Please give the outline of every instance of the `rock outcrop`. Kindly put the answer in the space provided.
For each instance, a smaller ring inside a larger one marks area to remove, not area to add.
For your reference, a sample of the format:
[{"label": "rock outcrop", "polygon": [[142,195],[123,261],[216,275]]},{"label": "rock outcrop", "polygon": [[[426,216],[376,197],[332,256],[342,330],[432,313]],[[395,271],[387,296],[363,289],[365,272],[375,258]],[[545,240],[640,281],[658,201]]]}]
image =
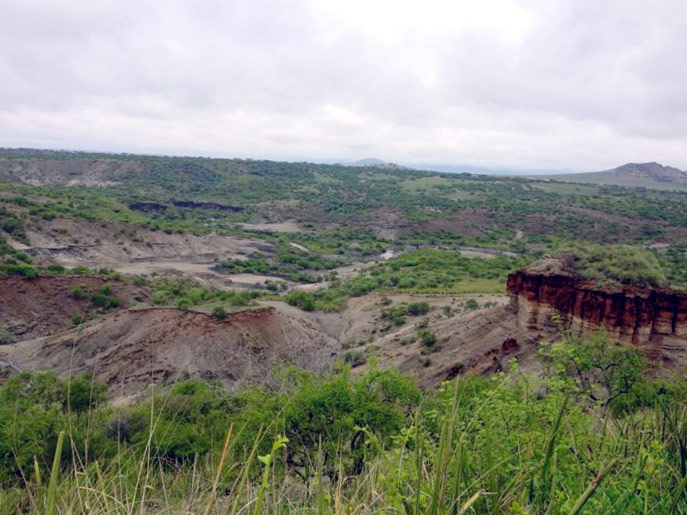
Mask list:
[{"label": "rock outcrop", "polygon": [[603,327],[610,338],[616,341],[638,345],[653,344],[659,346],[687,348],[687,294],[679,293],[669,289],[645,289],[616,284],[599,286],[595,283],[558,271],[548,272],[535,269],[525,269],[509,276],[507,285],[512,301],[512,306],[517,312],[519,328],[523,330],[545,332],[559,326],[580,333],[597,330]]}]

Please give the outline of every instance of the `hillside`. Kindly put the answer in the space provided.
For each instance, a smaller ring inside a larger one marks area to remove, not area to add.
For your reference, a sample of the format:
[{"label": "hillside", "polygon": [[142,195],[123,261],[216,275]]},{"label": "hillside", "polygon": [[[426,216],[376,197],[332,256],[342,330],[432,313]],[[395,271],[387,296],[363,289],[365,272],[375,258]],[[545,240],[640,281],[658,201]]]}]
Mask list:
[{"label": "hillside", "polygon": [[567,174],[543,176],[547,179],[557,181],[603,185],[614,185],[628,187],[639,187],[666,190],[678,190],[683,191],[687,190],[687,172],[669,166],[665,166],[654,162],[649,163],[629,163],[610,170],[595,172]]},{"label": "hillside", "polygon": [[[26,150],[0,150],[0,513],[45,513],[47,482],[58,481],[58,512],[282,513],[285,505],[297,512],[500,513],[568,513],[594,480],[599,490],[589,501],[590,513],[635,513],[649,506],[656,513],[680,512],[684,456],[684,381],[674,377],[685,369],[685,288],[687,284],[687,205],[684,192],[361,166]],[[557,273],[546,256],[567,252],[573,276]],[[603,482],[593,479],[616,463],[617,472]],[[57,452],[60,430],[69,436],[61,455]],[[264,495],[267,511],[254,508],[257,496]],[[634,495],[638,484],[647,484],[646,494]],[[622,173],[646,179],[642,169]],[[650,456],[651,476],[642,472]],[[55,454],[63,467],[50,467]]]},{"label": "hillside", "polygon": [[[504,304],[508,274],[570,243],[649,247],[663,283],[679,288],[687,285],[687,199],[679,192],[628,189],[516,178],[287,162],[6,149],[0,155],[0,239],[0,285],[4,292],[0,330],[6,371],[48,369],[60,373],[93,371],[115,389],[131,394],[144,389],[152,366],[166,384],[181,378],[216,378],[233,387],[243,377],[227,349],[240,347],[247,333],[269,351],[261,354],[262,374],[246,376],[250,384],[268,378],[270,367],[305,349],[318,350],[318,371],[344,359],[362,371],[372,357],[412,375],[425,387],[436,385],[458,368],[486,374],[503,367],[516,354],[524,364],[532,353]],[[247,318],[245,332],[232,335],[210,316],[217,310],[231,318],[247,310],[268,309],[276,310],[268,318],[274,330],[266,331],[262,319]],[[192,350],[183,366],[167,356],[198,347],[209,350],[209,360]],[[148,349],[163,326],[175,341]],[[185,317],[196,321],[175,332],[168,328]],[[501,347],[508,340],[518,340],[518,352]],[[641,176],[642,168],[621,173]],[[196,334],[194,326],[207,327],[206,333]],[[297,360],[297,365],[311,368],[307,360]],[[100,335],[112,335],[104,347]]]}]

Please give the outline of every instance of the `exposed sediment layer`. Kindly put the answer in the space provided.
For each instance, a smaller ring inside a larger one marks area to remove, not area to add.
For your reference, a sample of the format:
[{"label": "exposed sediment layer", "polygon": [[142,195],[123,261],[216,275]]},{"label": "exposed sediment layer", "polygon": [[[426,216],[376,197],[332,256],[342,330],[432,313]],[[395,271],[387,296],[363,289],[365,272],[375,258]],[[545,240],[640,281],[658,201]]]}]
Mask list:
[{"label": "exposed sediment layer", "polygon": [[612,339],[620,342],[642,345],[659,338],[684,339],[687,347],[687,295],[668,289],[647,289],[618,285],[605,285],[601,287],[594,282],[559,273],[542,273],[523,270],[508,276],[508,291],[511,295],[513,308],[517,310],[519,327],[524,330],[542,330],[558,325],[583,333],[603,328]]}]

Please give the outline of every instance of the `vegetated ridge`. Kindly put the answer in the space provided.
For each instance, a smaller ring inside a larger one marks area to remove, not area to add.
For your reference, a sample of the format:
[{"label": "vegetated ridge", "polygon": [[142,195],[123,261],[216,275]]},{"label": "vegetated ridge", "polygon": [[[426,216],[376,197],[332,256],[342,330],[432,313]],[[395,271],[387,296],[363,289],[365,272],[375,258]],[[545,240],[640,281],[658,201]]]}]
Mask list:
[{"label": "vegetated ridge", "polygon": [[594,172],[542,176],[550,180],[580,183],[587,183],[603,185],[614,185],[630,187],[639,187],[670,190],[687,190],[687,172],[670,166],[665,166],[655,162],[648,163],[629,163],[610,170]]}]

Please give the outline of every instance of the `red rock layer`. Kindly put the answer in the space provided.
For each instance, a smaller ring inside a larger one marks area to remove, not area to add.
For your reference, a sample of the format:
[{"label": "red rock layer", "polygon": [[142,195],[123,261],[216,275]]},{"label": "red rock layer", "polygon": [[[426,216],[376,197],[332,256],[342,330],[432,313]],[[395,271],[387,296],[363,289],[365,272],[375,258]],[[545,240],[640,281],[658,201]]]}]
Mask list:
[{"label": "red rock layer", "polygon": [[598,287],[596,283],[561,274],[548,274],[534,273],[523,270],[509,276],[507,286],[512,298],[513,307],[517,310],[520,329],[528,330],[540,330],[557,324],[584,332],[604,328],[609,336],[615,340],[627,343],[644,344],[655,336],[687,338],[687,296],[668,289],[644,289],[618,285]]}]

